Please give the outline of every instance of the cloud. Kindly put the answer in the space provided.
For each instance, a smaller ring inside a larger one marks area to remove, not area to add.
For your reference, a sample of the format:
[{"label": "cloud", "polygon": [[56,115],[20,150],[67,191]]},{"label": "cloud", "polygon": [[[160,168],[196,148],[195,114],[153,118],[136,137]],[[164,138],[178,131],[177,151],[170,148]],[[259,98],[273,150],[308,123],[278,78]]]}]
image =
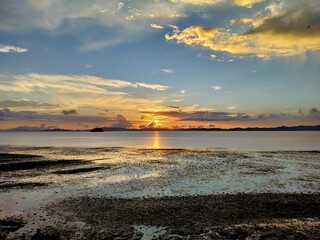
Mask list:
[{"label": "cloud", "polygon": [[152,28],[159,29],[163,29],[163,26],[155,24],[150,24],[151,29]]},{"label": "cloud", "polygon": [[171,88],[168,86],[154,84],[140,83],[133,83],[128,81],[109,79],[95,76],[85,75],[50,75],[30,73],[31,74],[10,76],[0,75],[0,91],[19,92],[46,92],[53,91],[59,93],[77,94],[81,93],[96,94],[121,95],[127,94],[123,92],[114,91],[114,89],[118,89],[130,87],[141,87],[161,91]]},{"label": "cloud", "polygon": [[175,25],[171,24],[168,24],[167,26],[174,29],[178,29],[179,27]]},{"label": "cloud", "polygon": [[112,125],[112,127],[119,128],[130,128],[132,125],[132,123],[126,119],[123,115],[119,114],[116,117],[117,122],[116,123]]},{"label": "cloud", "polygon": [[215,4],[223,2],[225,0],[170,0],[171,2],[176,3],[190,4],[195,5],[215,5]]},{"label": "cloud", "polygon": [[157,125],[158,124],[154,121],[153,121],[146,127],[152,129],[156,127]]},{"label": "cloud", "polygon": [[241,18],[237,19],[232,19],[230,22],[231,25],[245,25],[249,24],[249,25],[253,23],[253,19],[251,18]]},{"label": "cloud", "polygon": [[12,112],[7,108],[3,108],[5,109],[0,110],[0,117],[5,117]]},{"label": "cloud", "polygon": [[37,102],[39,101],[25,100],[3,100],[5,101],[0,101],[0,107],[5,108],[23,108],[42,109],[52,109],[59,108],[62,106],[59,104],[43,103]]},{"label": "cloud", "polygon": [[175,111],[140,111],[140,113],[144,114],[148,114],[154,116],[162,116],[166,117],[181,118],[185,118],[190,116],[190,114],[186,112],[182,112],[181,110],[177,110]]},{"label": "cloud", "polygon": [[136,85],[141,87],[148,88],[153,90],[164,91],[169,89],[171,87],[169,86],[160,85],[156,84],[152,84],[142,83],[136,82]]},{"label": "cloud", "polygon": [[176,106],[165,106],[169,108],[180,109],[180,107]]},{"label": "cloud", "polygon": [[63,109],[62,114],[67,115],[78,115],[78,112],[76,110],[72,109],[73,110],[64,110]]},{"label": "cloud", "polygon": [[[109,1],[94,0],[88,1],[64,0],[48,0],[44,1],[40,0],[29,0],[23,1],[17,4],[10,0],[1,0],[0,13],[1,18],[0,25],[0,31],[15,32],[30,32],[36,29],[40,29],[55,34],[72,34],[79,38],[82,45],[79,50],[86,51],[94,50],[125,42],[137,38],[141,38],[143,34],[155,20],[159,23],[168,24],[174,19],[184,16],[186,10],[184,6],[172,3],[168,1],[148,0],[135,1],[125,0],[121,2],[117,0]],[[103,29],[97,33],[96,28]]]},{"label": "cloud", "polygon": [[35,111],[12,111],[6,108],[1,110],[0,111],[0,117],[4,118],[3,119],[3,120],[12,121],[18,120],[23,121],[33,120],[34,121],[52,121],[75,123],[104,123],[111,122],[114,120],[113,119],[106,117],[96,116],[86,115],[82,116],[78,115],[64,115],[56,114],[42,113]]},{"label": "cloud", "polygon": [[[284,120],[290,121],[291,120],[309,120],[320,120],[320,111],[316,108],[310,109],[309,115],[302,115],[304,114],[290,112],[288,113],[238,113],[224,112],[220,112],[205,110],[201,110],[189,111],[190,108],[180,108],[176,110],[165,111],[167,110],[153,111],[140,111],[140,113],[159,117],[159,116],[163,117],[174,118],[178,121],[188,121],[211,122],[222,122],[237,121],[235,122],[253,121]],[[235,110],[237,106],[231,106],[226,109],[231,110]]]},{"label": "cloud", "polygon": [[91,68],[93,66],[90,64],[85,64],[85,66],[84,64],[85,68]]},{"label": "cloud", "polygon": [[0,44],[0,53],[21,53],[26,52],[29,50],[26,48],[24,48],[13,46]]},{"label": "cloud", "polygon": [[227,110],[233,110],[237,109],[237,106],[235,105],[230,106],[226,107]]},{"label": "cloud", "polygon": [[[29,0],[23,1],[18,4],[11,0],[2,0],[0,8],[0,16],[2,16],[0,23],[0,31],[15,32],[31,32],[34,30],[39,29],[56,34],[72,34],[79,38],[81,46],[79,50],[86,51],[95,50],[122,43],[136,38],[140,38],[144,36],[144,31],[147,31],[151,24],[157,28],[167,25],[174,27],[174,20],[187,16],[192,11],[192,7],[198,5],[213,6],[219,4],[249,7],[264,0],[168,0],[164,1],[154,0],[141,0],[137,1],[125,0],[121,1],[117,0],[109,1],[94,0],[88,1],[62,0]],[[97,33],[96,28],[103,29]],[[109,34],[111,30],[113,34]]]},{"label": "cloud", "polygon": [[211,54],[210,57],[210,59],[217,59],[217,56],[215,54]]},{"label": "cloud", "polygon": [[311,108],[309,114],[310,117],[320,119],[320,111],[316,108]]},{"label": "cloud", "polygon": [[[286,11],[284,14],[274,16],[264,19],[261,23],[245,33],[236,33],[224,28],[207,27],[199,26],[191,26],[182,30],[176,29],[170,34],[165,35],[166,41],[174,40],[180,43],[192,46],[200,46],[218,52],[241,56],[246,55],[253,55],[261,58],[280,57],[285,57],[292,56],[303,53],[307,51],[316,51],[320,50],[320,17],[319,19],[320,10],[320,6],[312,8],[301,5],[298,9]],[[306,27],[310,25],[310,29]]]},{"label": "cloud", "polygon": [[240,6],[243,7],[252,8],[255,4],[260,3],[266,1],[264,0],[234,0],[232,1],[234,5]]},{"label": "cloud", "polygon": [[218,91],[222,89],[222,86],[216,85],[211,86],[212,89],[216,91]]},{"label": "cloud", "polygon": [[7,131],[35,131],[52,130],[60,128],[56,126],[48,126],[45,124],[39,124],[41,125],[29,126],[27,125],[15,127],[16,128],[7,129]]},{"label": "cloud", "polygon": [[169,69],[161,69],[162,72],[170,74],[174,73],[174,69],[167,68]]}]

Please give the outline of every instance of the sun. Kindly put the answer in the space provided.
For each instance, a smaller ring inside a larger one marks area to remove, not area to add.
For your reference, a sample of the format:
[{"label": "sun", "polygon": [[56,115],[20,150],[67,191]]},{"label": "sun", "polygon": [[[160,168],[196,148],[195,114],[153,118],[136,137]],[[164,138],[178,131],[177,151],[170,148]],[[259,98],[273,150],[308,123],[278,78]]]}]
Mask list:
[{"label": "sun", "polygon": [[154,123],[158,124],[160,122],[157,118],[156,120],[155,118]]}]

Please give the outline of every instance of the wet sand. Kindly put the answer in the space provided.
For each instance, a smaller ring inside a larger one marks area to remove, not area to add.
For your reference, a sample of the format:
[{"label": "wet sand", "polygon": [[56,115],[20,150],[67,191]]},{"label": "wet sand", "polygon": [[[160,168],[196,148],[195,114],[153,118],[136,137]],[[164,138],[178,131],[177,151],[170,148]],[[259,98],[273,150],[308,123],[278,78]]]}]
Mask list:
[{"label": "wet sand", "polygon": [[[119,234],[126,239],[124,235],[140,236],[137,226],[154,226],[157,230],[161,225],[162,233],[157,237],[164,239],[174,236],[178,239],[196,238],[205,239],[205,236],[217,239],[241,239],[249,237],[256,239],[264,239],[262,235],[272,237],[296,237],[292,239],[312,239],[320,235],[320,194],[243,194],[176,197],[152,198],[124,199],[98,198],[82,198],[65,200],[50,207],[50,211],[69,222],[62,232],[56,230],[55,234],[60,235],[70,234],[74,231],[83,231],[69,223],[75,220],[84,223],[90,229],[82,234],[92,234],[93,238],[110,238],[115,237]],[[96,235],[100,233],[100,237]]]},{"label": "wet sand", "polygon": [[204,149],[133,149],[111,148],[87,149],[65,148],[5,148],[0,156],[0,239],[162,239],[316,239],[320,237],[319,152],[240,152]]}]

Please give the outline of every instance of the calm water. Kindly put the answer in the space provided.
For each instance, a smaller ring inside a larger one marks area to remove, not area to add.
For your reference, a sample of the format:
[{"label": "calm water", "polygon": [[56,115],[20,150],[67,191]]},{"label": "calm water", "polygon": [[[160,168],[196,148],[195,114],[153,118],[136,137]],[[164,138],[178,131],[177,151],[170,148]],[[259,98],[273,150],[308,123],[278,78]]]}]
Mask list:
[{"label": "calm water", "polygon": [[81,132],[0,132],[0,145],[29,146],[39,146],[43,147],[47,146],[60,147],[130,147],[163,148],[175,148],[179,147],[186,148],[222,148],[242,150],[320,150],[320,132],[301,131],[297,132],[209,132],[186,132],[105,132],[101,133]]}]

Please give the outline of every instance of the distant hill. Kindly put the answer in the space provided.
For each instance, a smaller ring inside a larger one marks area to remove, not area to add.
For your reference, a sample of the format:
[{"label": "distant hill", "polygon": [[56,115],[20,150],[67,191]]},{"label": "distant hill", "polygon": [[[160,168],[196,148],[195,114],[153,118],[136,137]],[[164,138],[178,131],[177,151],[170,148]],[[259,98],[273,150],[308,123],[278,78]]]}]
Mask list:
[{"label": "distant hill", "polygon": [[136,129],[132,129],[108,127],[96,128],[89,130],[75,130],[55,128],[53,129],[40,129],[36,127],[28,127],[24,126],[0,131],[4,131],[8,132],[29,131],[51,132],[74,131],[84,131],[101,132],[106,131],[104,132],[113,131],[320,131],[320,124],[315,126],[290,126],[292,127],[286,126],[273,127],[263,128],[258,127],[242,128],[233,128],[229,129],[215,128],[177,128],[173,129],[165,128],[150,128]]}]

